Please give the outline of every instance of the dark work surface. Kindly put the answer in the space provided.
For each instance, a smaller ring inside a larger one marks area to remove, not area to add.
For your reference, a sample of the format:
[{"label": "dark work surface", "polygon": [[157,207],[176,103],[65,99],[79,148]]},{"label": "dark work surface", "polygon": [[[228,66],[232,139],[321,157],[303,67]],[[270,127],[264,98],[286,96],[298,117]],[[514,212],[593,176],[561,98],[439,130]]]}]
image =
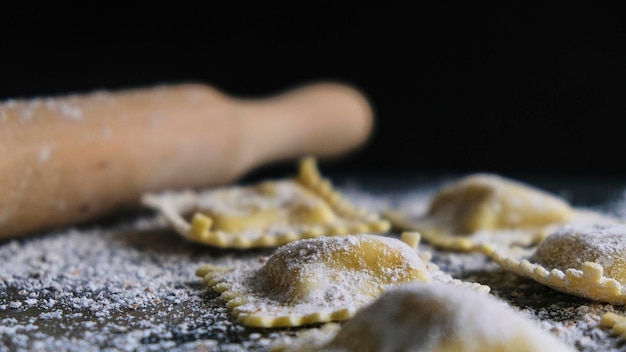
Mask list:
[{"label": "dark work surface", "polygon": [[[143,214],[76,228],[63,229],[31,238],[0,243],[0,322],[0,351],[119,350],[151,351],[156,350],[187,351],[267,351],[270,345],[282,336],[294,335],[302,329],[248,329],[236,323],[217,294],[207,289],[193,273],[198,266],[205,263],[221,264],[254,261],[260,256],[271,254],[272,250],[233,251],[212,249],[189,243],[171,231],[162,228],[151,214]],[[624,313],[623,307],[589,301],[557,292],[534,282],[503,271],[480,254],[453,253],[435,250],[424,244],[420,248],[434,252],[433,261],[445,271],[457,278],[489,285],[492,294],[508,302],[579,351],[624,351],[624,341],[598,325],[598,319],[605,311]],[[440,185],[461,175],[388,175],[346,175],[331,178],[347,197],[360,206],[375,207],[394,205],[409,201],[426,202]],[[565,196],[572,204],[609,212],[624,217],[626,183],[611,183],[596,179],[552,179],[543,177],[523,180],[534,185]]]},{"label": "dark work surface", "polygon": [[57,4],[23,4],[21,9],[5,8],[0,15],[0,28],[4,34],[0,62],[0,98],[59,94],[190,81],[205,82],[236,96],[264,96],[304,83],[328,79],[342,81],[363,90],[373,104],[378,121],[369,145],[333,166],[337,171],[390,169],[397,171],[452,172],[489,171],[504,173],[547,173],[626,177],[626,164],[618,161],[623,150],[621,120],[626,114],[623,98],[626,91],[626,13],[620,10],[618,3],[545,1],[486,4],[471,2],[431,2],[414,6],[376,3],[342,4],[324,1],[306,4],[279,1],[269,4],[233,2],[142,6],[135,8],[123,2],[64,6]]}]

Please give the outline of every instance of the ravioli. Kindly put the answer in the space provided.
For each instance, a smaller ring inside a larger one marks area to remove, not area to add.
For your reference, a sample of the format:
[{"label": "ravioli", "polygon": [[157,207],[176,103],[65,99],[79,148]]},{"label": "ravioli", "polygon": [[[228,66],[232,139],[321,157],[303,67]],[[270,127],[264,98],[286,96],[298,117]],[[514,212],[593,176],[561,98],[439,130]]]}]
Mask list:
[{"label": "ravioli", "polygon": [[547,351],[575,351],[562,341],[519,313],[503,302],[490,295],[479,294],[474,290],[439,284],[428,285],[415,283],[390,290],[361,310],[349,321],[341,326],[335,325],[326,329],[304,334],[296,339],[275,345],[271,350],[275,352],[306,351],[362,352],[375,351],[471,352],[511,351],[522,352]]},{"label": "ravioli", "polygon": [[313,158],[303,158],[300,163],[299,174],[291,179],[265,181],[253,185],[224,187],[196,192],[192,191],[170,192],[155,194],[146,194],[142,199],[143,204],[158,211],[179,234],[192,241],[221,248],[230,248],[275,247],[298,239],[354,233],[381,233],[389,230],[391,224],[377,214],[364,211],[353,206],[320,175]]},{"label": "ravioli", "polygon": [[571,222],[592,222],[601,215],[591,212],[572,208],[565,200],[537,188],[493,174],[472,174],[445,186],[432,198],[426,212],[421,214],[408,214],[399,210],[389,210],[383,214],[397,227],[406,230],[419,231],[425,240],[435,246],[446,249],[464,251],[477,249],[483,243],[530,245],[538,242],[557,226]]},{"label": "ravioli", "polygon": [[626,225],[619,223],[599,224],[591,226],[563,226],[547,237],[534,249],[525,252],[508,250],[489,245],[482,245],[483,252],[505,269],[512,272],[532,279],[559,291],[597,301],[620,305],[626,304]]},{"label": "ravioli", "polygon": [[[257,265],[230,267],[204,266],[196,271],[212,289],[220,293],[235,317],[244,325],[254,327],[284,327],[345,320],[353,316],[357,309],[370,302],[388,289],[414,282],[431,283],[436,280],[462,286],[463,283],[441,273],[436,266],[424,263],[414,248],[395,238],[370,234],[361,234],[316,238],[299,240],[280,247],[270,256]],[[485,293],[489,287],[474,283],[464,283],[469,286]]]}]

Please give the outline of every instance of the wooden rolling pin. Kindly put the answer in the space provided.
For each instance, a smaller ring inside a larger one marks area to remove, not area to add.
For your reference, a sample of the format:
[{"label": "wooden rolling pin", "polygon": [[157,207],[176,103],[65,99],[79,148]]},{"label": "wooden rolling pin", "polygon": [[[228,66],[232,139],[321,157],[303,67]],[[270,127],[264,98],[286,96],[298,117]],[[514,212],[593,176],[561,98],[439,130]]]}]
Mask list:
[{"label": "wooden rolling pin", "polygon": [[321,158],[339,156],[366,142],[372,127],[372,110],[366,98],[352,87],[331,82],[314,84],[292,89],[282,94],[262,99],[238,99],[203,84],[185,84],[111,92],[98,92],[70,96],[6,101],[0,104],[0,239],[29,234],[95,219],[118,210],[137,206],[141,193],[169,189],[203,187],[225,184],[236,180],[252,169],[263,164],[300,157],[307,154]]}]

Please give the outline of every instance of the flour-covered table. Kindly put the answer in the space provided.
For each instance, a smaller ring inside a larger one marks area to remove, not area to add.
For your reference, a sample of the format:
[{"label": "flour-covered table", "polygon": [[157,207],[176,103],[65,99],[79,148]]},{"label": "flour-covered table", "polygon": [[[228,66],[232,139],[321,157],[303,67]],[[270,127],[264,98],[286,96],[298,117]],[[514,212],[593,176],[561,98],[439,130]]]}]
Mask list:
[{"label": "flour-covered table", "polygon": [[[230,265],[257,260],[272,253],[274,249],[234,250],[217,249],[189,242],[164,226],[164,222],[150,210],[78,227],[62,229],[32,237],[0,242],[0,351],[90,351],[94,350],[129,351],[267,351],[275,342],[309,328],[267,329],[246,328],[235,321],[217,293],[205,287],[194,271],[203,264]],[[626,351],[626,343],[598,323],[604,312],[624,313],[624,307],[594,302],[557,292],[533,281],[504,271],[482,254],[439,251],[422,242],[420,248],[432,251],[432,260],[444,271],[457,278],[490,286],[492,294],[508,302],[526,316],[539,322],[540,326],[580,351]],[[389,207],[424,207],[438,187],[455,176],[402,175],[359,177],[343,175],[331,178],[345,196],[359,206],[373,210]],[[573,204],[620,216],[626,215],[626,181],[590,179],[561,180],[544,177],[517,177],[526,182],[562,195]]]}]

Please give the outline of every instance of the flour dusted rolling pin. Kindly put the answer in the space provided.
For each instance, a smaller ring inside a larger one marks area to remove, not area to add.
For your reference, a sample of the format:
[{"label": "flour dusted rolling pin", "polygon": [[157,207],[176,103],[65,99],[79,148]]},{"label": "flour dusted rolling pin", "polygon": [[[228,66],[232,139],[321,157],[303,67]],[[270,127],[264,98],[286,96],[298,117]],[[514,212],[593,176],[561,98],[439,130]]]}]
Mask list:
[{"label": "flour dusted rolling pin", "polygon": [[307,85],[265,99],[237,99],[208,86],[197,84],[186,84],[112,92],[96,92],[88,94],[26,100],[9,100],[0,104],[0,240],[94,219],[124,207],[136,206],[141,193],[172,188],[201,187],[225,184],[235,180],[254,168],[266,163],[294,158],[309,154],[322,158],[340,155],[362,144],[369,136],[372,125],[372,110],[364,96],[349,86],[332,82]]}]

